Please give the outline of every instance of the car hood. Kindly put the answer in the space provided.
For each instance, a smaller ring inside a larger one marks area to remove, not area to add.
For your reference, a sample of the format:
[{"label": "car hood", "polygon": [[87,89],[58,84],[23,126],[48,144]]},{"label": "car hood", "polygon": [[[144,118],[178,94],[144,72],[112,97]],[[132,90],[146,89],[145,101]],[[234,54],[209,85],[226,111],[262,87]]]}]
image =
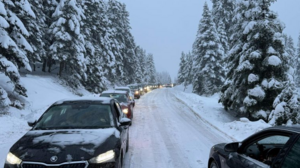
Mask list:
[{"label": "car hood", "polygon": [[53,156],[57,156],[57,160],[55,164],[61,163],[69,161],[75,161],[88,160],[100,154],[113,149],[117,151],[120,147],[120,133],[117,129],[113,128],[108,128],[104,129],[91,129],[53,130],[32,130],[27,133],[19,140],[13,145],[9,151],[24,161],[30,161],[48,163],[54,163],[49,160]]}]

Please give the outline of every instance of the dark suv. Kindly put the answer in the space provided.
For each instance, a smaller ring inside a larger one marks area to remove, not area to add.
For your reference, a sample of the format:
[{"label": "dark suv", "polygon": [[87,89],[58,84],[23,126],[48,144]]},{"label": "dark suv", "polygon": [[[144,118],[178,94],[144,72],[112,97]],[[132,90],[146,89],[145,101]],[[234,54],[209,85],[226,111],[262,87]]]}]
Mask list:
[{"label": "dark suv", "polygon": [[121,110],[119,103],[115,99],[107,98],[88,99],[65,100],[59,101],[50,106],[37,121],[28,124],[33,127],[20,139],[11,147],[7,156],[4,168],[44,168],[48,167],[63,168],[93,168],[98,167],[113,168],[122,167],[122,162],[125,154],[128,150],[129,136],[129,125],[131,120],[125,117]]}]

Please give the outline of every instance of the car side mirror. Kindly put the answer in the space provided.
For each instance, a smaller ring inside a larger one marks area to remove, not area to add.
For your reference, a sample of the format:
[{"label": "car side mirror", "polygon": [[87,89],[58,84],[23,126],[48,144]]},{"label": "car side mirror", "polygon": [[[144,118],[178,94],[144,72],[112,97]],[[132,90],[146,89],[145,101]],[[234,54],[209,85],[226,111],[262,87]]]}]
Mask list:
[{"label": "car side mirror", "polygon": [[35,121],[30,121],[26,122],[28,123],[28,126],[32,127],[37,123],[36,119]]},{"label": "car side mirror", "polygon": [[120,122],[121,126],[127,126],[131,125],[131,119],[124,117],[125,118],[121,118]]},{"label": "car side mirror", "polygon": [[237,152],[238,148],[239,148],[239,144],[241,143],[237,142],[232,142],[234,143],[229,143],[224,146],[224,150],[227,152]]}]

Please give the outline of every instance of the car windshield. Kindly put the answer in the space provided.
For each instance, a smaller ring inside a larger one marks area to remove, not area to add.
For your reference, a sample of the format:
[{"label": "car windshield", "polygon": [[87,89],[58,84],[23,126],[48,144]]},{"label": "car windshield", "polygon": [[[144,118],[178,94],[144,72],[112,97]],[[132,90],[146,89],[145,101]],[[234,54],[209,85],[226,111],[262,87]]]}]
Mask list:
[{"label": "car windshield", "polygon": [[44,129],[84,129],[107,128],[114,126],[113,120],[113,116],[109,105],[96,104],[80,103],[75,103],[71,104],[66,104],[56,105],[49,108],[42,116],[37,123],[33,129],[35,130]]},{"label": "car windshield", "polygon": [[104,93],[99,96],[101,97],[108,97],[116,99],[120,102],[127,103],[128,103],[128,101],[125,94],[115,93]]}]

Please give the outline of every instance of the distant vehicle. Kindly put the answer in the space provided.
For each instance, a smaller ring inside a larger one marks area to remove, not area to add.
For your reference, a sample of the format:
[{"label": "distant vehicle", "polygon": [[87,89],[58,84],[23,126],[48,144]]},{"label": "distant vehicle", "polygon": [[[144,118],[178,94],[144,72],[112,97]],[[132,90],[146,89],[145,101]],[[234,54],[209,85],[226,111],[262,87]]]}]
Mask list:
[{"label": "distant vehicle", "polygon": [[139,99],[143,94],[143,90],[141,86],[137,84],[131,84],[133,85],[128,85],[128,87],[132,90],[130,91],[134,93],[134,98]]},{"label": "distant vehicle", "polygon": [[168,88],[172,88],[173,86],[173,84],[166,84],[165,87]]},{"label": "distant vehicle", "polygon": [[267,128],[259,132],[252,135],[241,142],[236,142],[225,144],[225,143],[214,145],[211,149],[209,157],[208,166],[210,168],[242,168],[246,167],[251,168],[300,168],[300,126],[279,126]]},{"label": "distant vehicle", "polygon": [[108,91],[103,91],[100,95],[100,97],[108,97],[116,99],[120,102],[121,108],[123,112],[124,113],[125,113],[128,118],[132,119],[133,117],[133,102],[130,100],[129,95],[127,91],[117,90],[106,90]]},{"label": "distant vehicle", "polygon": [[81,99],[65,100],[59,101],[51,105],[37,121],[28,123],[32,128],[11,147],[7,156],[4,168],[80,168],[105,167],[110,168],[121,167],[125,154],[128,150],[129,136],[129,129],[130,119],[126,118],[122,112],[119,104],[115,99],[105,98],[98,98],[96,99]]},{"label": "distant vehicle", "polygon": [[134,94],[132,93],[130,88],[126,86],[122,87],[116,87],[113,89],[118,90],[119,90],[128,92],[129,96],[129,98],[132,102],[133,104],[133,108],[135,105]]}]

